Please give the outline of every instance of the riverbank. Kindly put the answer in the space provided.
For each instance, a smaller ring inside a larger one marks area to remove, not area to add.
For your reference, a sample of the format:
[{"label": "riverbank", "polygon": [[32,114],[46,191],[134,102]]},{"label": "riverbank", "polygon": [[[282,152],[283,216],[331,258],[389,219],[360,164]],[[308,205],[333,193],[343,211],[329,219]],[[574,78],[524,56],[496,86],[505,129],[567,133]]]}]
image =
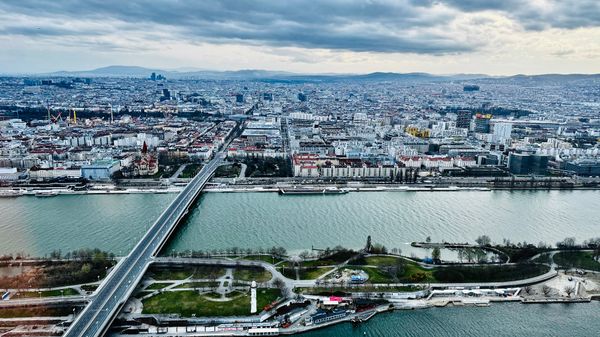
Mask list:
[{"label": "riverbank", "polygon": [[[279,182],[272,184],[256,184],[216,183],[212,182],[205,188],[203,192],[221,193],[278,192],[283,188],[306,188],[318,190],[336,188],[345,192],[449,192],[472,191],[484,192],[497,190],[516,191],[542,191],[559,190],[563,191],[578,190],[600,190],[600,186],[546,186],[542,185],[536,186],[463,186],[443,184],[381,184],[354,182],[338,184],[334,183],[314,183],[292,184],[284,182]],[[0,198],[9,198],[23,196],[52,197],[58,195],[83,195],[87,194],[94,195],[117,194],[157,194],[178,193],[184,188],[184,183],[178,183],[159,188],[143,186],[123,188],[113,184],[93,185],[86,189],[54,188],[0,188]]]},{"label": "riverbank", "polygon": [[[501,306],[510,303],[537,303],[539,307],[546,307],[558,303],[586,303],[577,305],[585,311],[590,302],[589,298],[558,299],[534,302],[519,296],[520,288],[509,289],[490,289],[434,291],[427,299],[398,299],[363,310],[332,310],[331,318],[315,323],[315,317],[319,317],[317,309],[307,308],[289,316],[292,319],[283,325],[272,325],[267,322],[243,323],[204,324],[200,323],[189,325],[172,325],[168,327],[160,328],[149,325],[141,326],[141,330],[134,332],[138,335],[150,337],[159,336],[229,336],[308,335],[321,331],[328,336],[335,335],[332,331],[351,324],[352,329],[361,329],[366,326],[370,326],[369,321],[384,313],[395,312],[401,313],[408,312],[421,312],[421,310],[438,310],[444,308],[441,312],[456,313],[451,308],[471,309],[485,314],[490,309],[480,310],[481,307],[489,307],[496,303]],[[311,302],[318,303],[342,302],[350,300],[344,297],[306,296]],[[532,306],[528,305],[525,310],[535,310]],[[250,317],[246,318],[240,317],[240,321],[250,320]],[[127,334],[117,334],[116,336],[131,336]]]}]

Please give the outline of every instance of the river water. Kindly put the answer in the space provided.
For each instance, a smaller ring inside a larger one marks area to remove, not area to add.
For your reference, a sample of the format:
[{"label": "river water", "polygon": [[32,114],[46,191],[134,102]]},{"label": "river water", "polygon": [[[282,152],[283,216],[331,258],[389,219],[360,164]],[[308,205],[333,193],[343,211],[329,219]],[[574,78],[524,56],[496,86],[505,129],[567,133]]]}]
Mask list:
[{"label": "river water", "polygon": [[[363,247],[369,234],[375,242],[410,251],[406,243],[431,236],[433,241],[472,242],[480,235],[487,234],[497,243],[503,240],[554,243],[568,236],[575,236],[579,241],[600,235],[600,191],[575,191],[411,192],[365,192],[323,196],[281,196],[275,193],[205,193],[192,211],[189,219],[176,233],[166,250],[210,249],[236,247],[253,248],[277,245],[295,251],[315,247],[322,248],[338,245],[355,248]],[[126,195],[64,195],[48,198],[25,197],[0,199],[0,254],[24,252],[38,257],[58,248],[64,251],[88,247],[94,247],[123,254],[132,248],[145,230],[176,195],[170,194],[130,194]]]},{"label": "river water", "polygon": [[[309,248],[340,245],[356,248],[362,247],[368,235],[376,242],[410,251],[406,243],[431,236],[433,241],[472,241],[481,234],[486,234],[499,243],[504,237],[514,241],[554,243],[568,236],[575,236],[579,241],[600,235],[600,191],[498,191],[488,192],[463,191],[459,192],[379,192],[326,196],[280,196],[274,193],[208,193],[202,196],[186,223],[182,225],[166,250],[210,249],[234,247],[266,247],[280,245],[292,251]],[[0,254],[22,252],[38,257],[60,248],[64,252],[75,249],[94,247],[123,255],[132,248],[145,230],[176,195],[170,194],[132,194],[128,195],[72,195],[47,198],[25,197],[0,199]],[[600,302],[587,304],[559,305],[494,304],[488,308],[439,308],[381,314],[359,327],[343,324],[306,334],[307,337],[338,336],[596,336],[600,330]]]},{"label": "river water", "polygon": [[304,337],[357,337],[361,336],[378,337],[398,337],[402,336],[413,337],[479,337],[490,336],[499,337],[503,336],[510,337],[518,336],[537,337],[567,336],[571,337],[598,336],[600,329],[600,302],[594,302],[585,304],[561,304],[527,305],[514,303],[494,304],[488,307],[435,308],[410,311],[397,311],[377,315],[367,322],[355,327],[346,323],[300,335]]}]

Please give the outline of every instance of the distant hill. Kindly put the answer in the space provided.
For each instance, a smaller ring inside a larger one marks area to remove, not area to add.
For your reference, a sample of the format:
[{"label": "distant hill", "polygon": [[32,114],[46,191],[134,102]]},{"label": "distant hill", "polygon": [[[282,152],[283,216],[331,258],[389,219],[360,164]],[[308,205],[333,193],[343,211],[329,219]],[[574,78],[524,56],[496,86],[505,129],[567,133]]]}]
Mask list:
[{"label": "distant hill", "polygon": [[152,69],[136,66],[128,66],[115,65],[84,71],[61,71],[45,74],[42,75],[61,76],[86,77],[86,76],[99,77],[149,77],[152,72],[162,73],[164,71],[157,69]]},{"label": "distant hill", "polygon": [[152,72],[163,75],[169,79],[196,79],[219,80],[249,80],[295,82],[319,82],[342,81],[410,81],[455,80],[465,79],[484,78],[488,76],[479,74],[466,74],[443,76],[424,73],[405,73],[377,72],[366,74],[303,74],[280,71],[254,70],[222,71],[196,70],[192,68],[180,68],[180,70],[170,70],[156,69],[134,66],[115,65],[84,71],[60,71],[38,75],[43,76],[91,77],[119,77],[148,78]]},{"label": "distant hill", "polygon": [[152,72],[163,75],[169,79],[193,79],[216,80],[260,81],[273,82],[326,82],[349,81],[379,82],[392,81],[421,82],[450,81],[505,81],[523,83],[534,81],[569,81],[593,78],[600,78],[600,74],[564,74],[522,75],[492,77],[484,74],[467,74],[437,75],[419,72],[410,73],[376,72],[365,74],[303,74],[280,71],[273,71],[250,69],[246,70],[226,71],[197,70],[193,68],[181,68],[174,70],[155,69],[135,66],[114,65],[85,71],[64,71],[42,74],[38,76],[96,77],[117,77],[148,78]]}]

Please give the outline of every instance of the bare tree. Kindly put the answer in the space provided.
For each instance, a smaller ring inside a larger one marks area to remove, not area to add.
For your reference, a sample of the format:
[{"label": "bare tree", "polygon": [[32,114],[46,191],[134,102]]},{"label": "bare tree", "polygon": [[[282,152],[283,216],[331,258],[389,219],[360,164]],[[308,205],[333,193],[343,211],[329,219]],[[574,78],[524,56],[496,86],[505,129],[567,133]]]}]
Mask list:
[{"label": "bare tree", "polygon": [[568,297],[572,297],[571,296],[575,291],[575,287],[571,285],[564,287],[564,292],[566,293]]},{"label": "bare tree", "polygon": [[481,246],[487,246],[491,244],[491,240],[489,236],[485,235],[481,235],[476,239],[476,243]]},{"label": "bare tree", "polygon": [[530,286],[525,286],[523,289],[523,290],[527,295],[531,295],[533,291],[533,288]]},{"label": "bare tree", "polygon": [[277,278],[273,281],[273,285],[278,288],[283,296],[287,296],[288,292],[287,286],[286,285],[284,281],[279,278]]},{"label": "bare tree", "polygon": [[557,243],[557,247],[559,248],[566,249],[573,249],[576,245],[576,239],[573,237],[568,237],[563,240]]},{"label": "bare tree", "polygon": [[299,258],[303,261],[307,259],[310,255],[310,254],[307,250],[303,251],[299,254]]},{"label": "bare tree", "polygon": [[546,285],[545,284],[542,288],[542,292],[544,295],[544,296],[548,297],[552,291],[552,288]]}]

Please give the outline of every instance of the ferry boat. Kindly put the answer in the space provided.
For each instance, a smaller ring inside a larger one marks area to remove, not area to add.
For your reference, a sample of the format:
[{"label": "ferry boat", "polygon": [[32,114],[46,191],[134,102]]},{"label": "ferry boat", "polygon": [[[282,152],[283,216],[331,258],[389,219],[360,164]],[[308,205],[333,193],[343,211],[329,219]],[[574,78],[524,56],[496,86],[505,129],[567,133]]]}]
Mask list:
[{"label": "ferry boat", "polygon": [[36,197],[53,197],[58,195],[58,192],[49,190],[51,191],[36,191],[35,194]]},{"label": "ferry boat", "polygon": [[278,192],[281,195],[320,195],[341,194],[345,194],[349,191],[335,187],[320,188],[304,187],[299,188],[295,187],[293,188],[280,188]]}]

